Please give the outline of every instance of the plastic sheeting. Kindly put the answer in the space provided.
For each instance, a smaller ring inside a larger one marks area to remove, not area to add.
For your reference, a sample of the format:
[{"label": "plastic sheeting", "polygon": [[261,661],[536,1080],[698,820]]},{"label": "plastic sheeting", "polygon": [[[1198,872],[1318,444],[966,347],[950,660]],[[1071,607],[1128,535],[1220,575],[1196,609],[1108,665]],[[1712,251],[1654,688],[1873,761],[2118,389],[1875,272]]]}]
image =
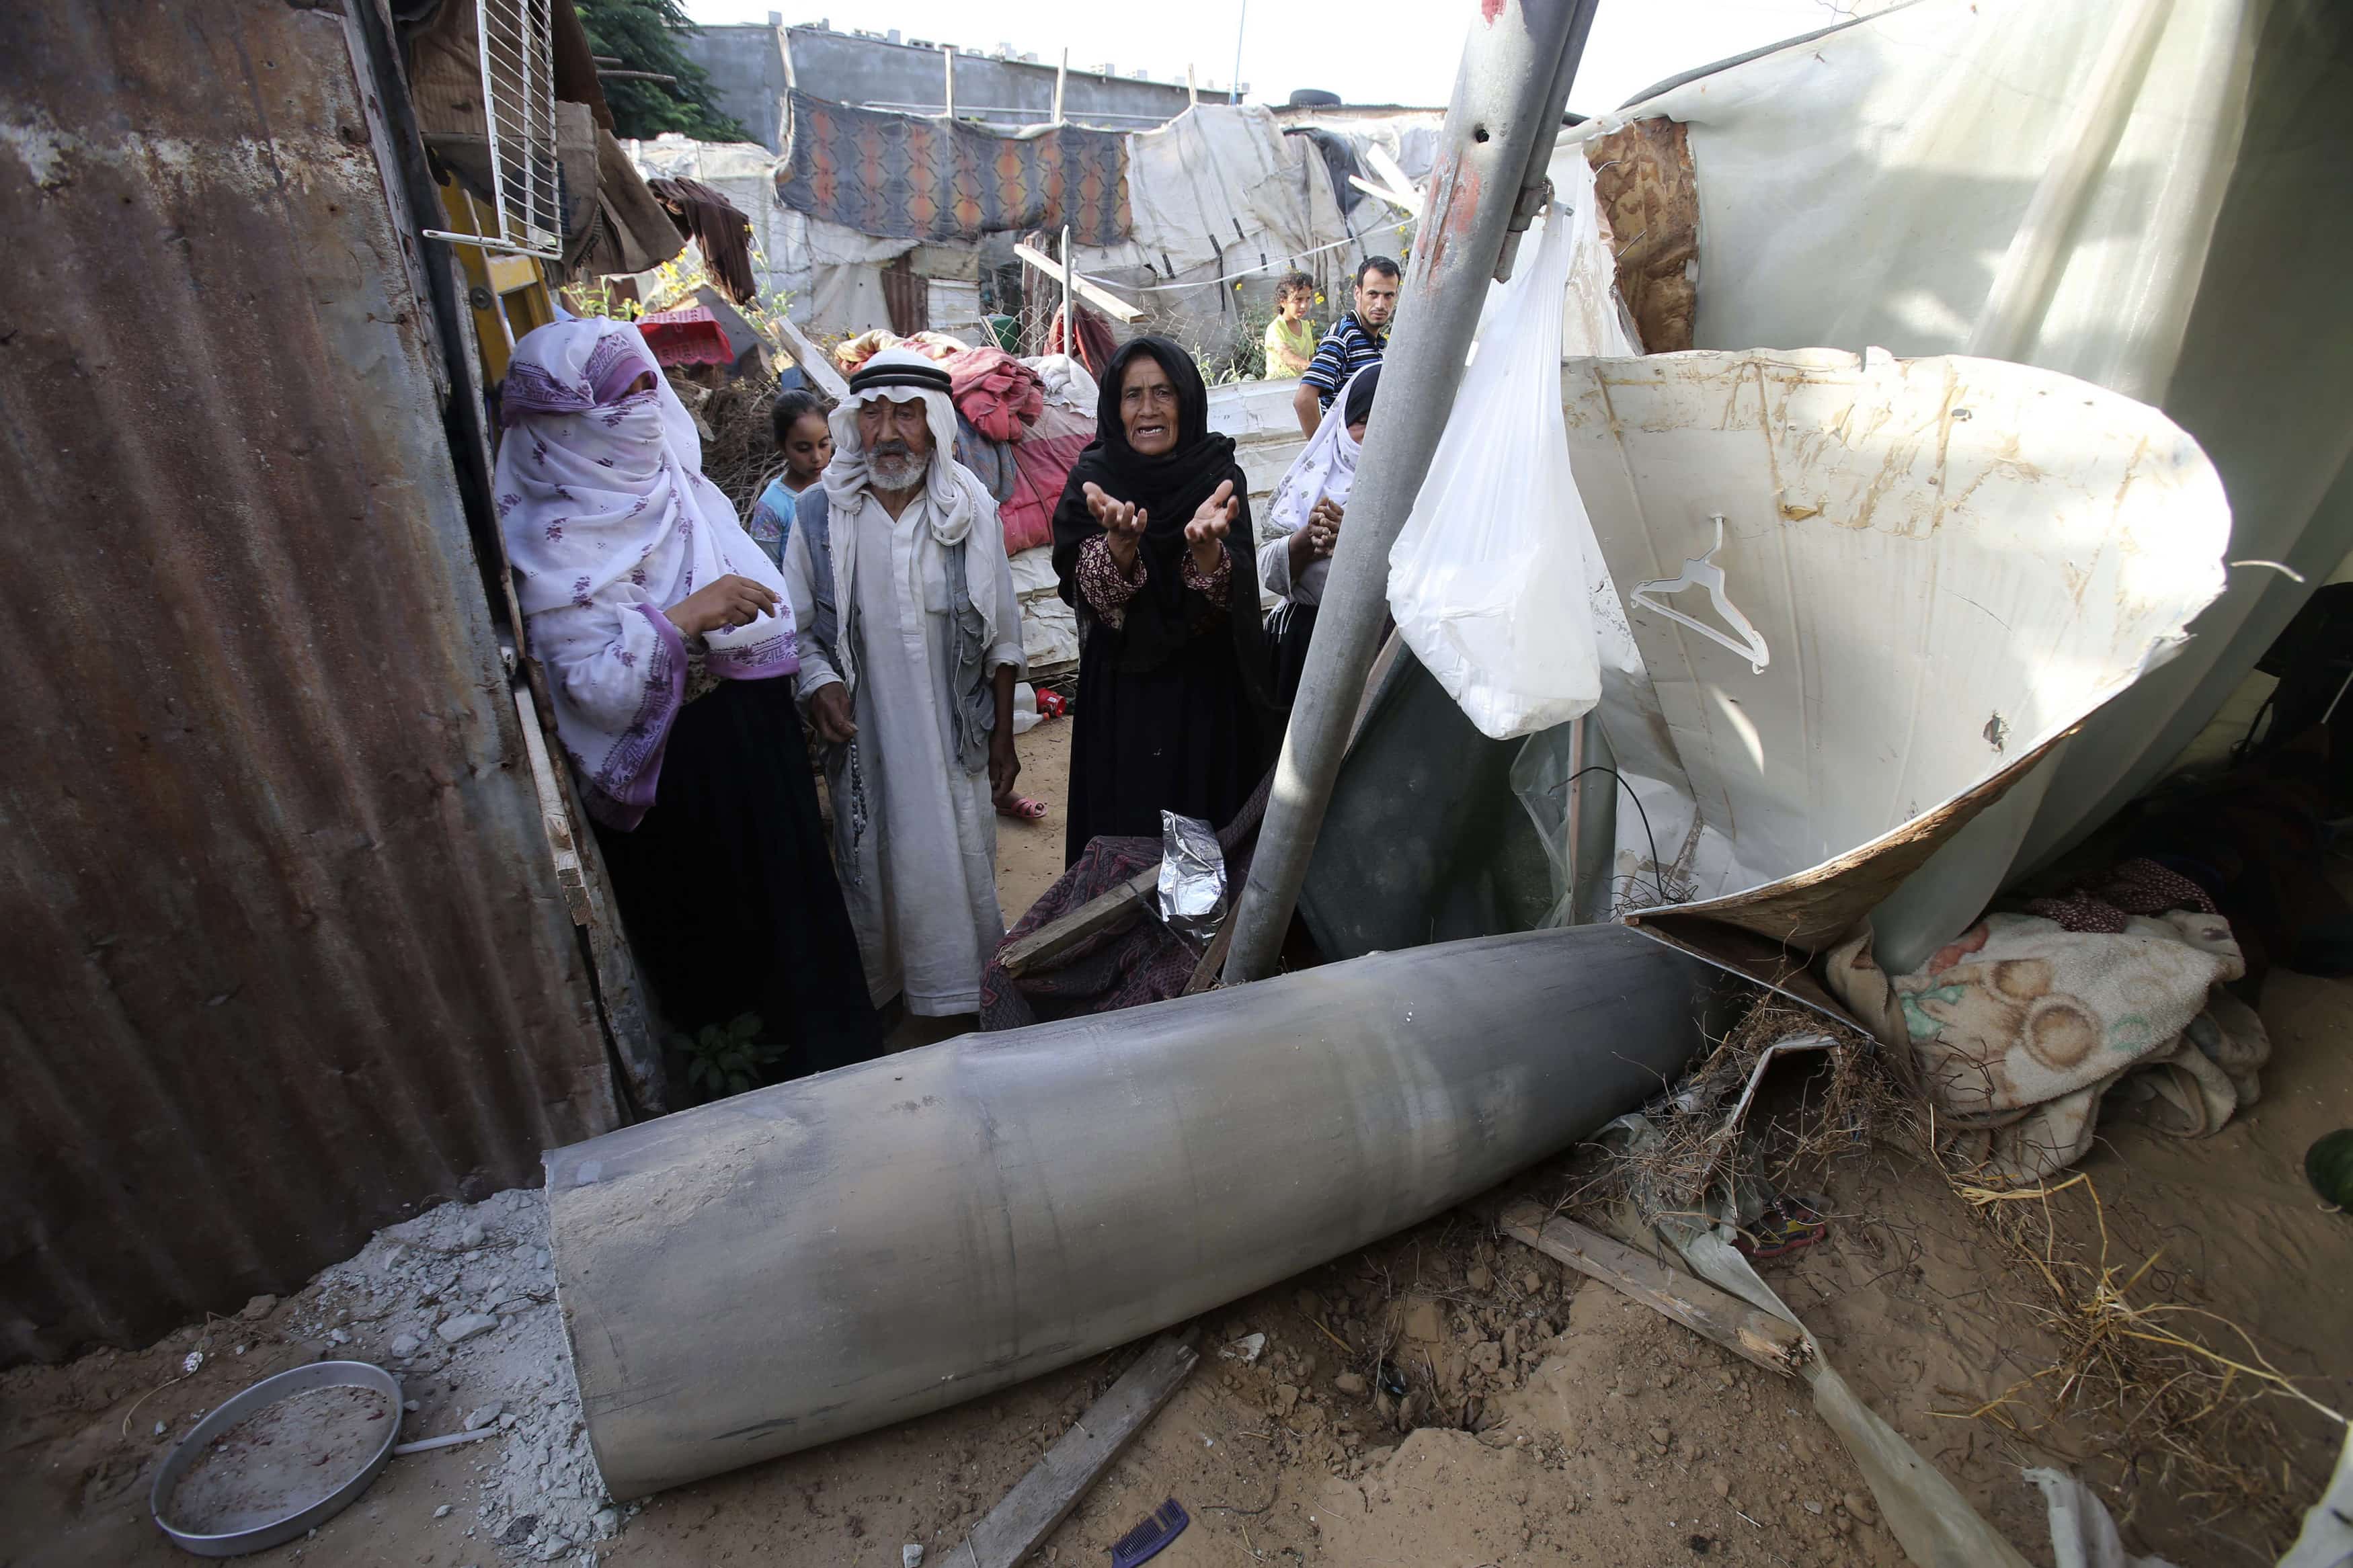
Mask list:
[{"label": "plastic sheeting", "polygon": [[1245,329],[1242,307],[1267,305],[1281,272],[1302,264],[1320,278],[1328,297],[1366,254],[1396,253],[1395,236],[1387,228],[1366,237],[1366,246],[1324,249],[1350,237],[1324,161],[1308,137],[1285,136],[1272,111],[1261,106],[1202,105],[1159,129],[1128,138],[1128,175],[1133,238],[1124,246],[1077,249],[1080,271],[1154,314],[1153,328],[1208,351],[1254,334]]},{"label": "plastic sheeting", "polygon": [[[1985,353],[2062,371],[2159,405],[2200,443],[2221,474],[2235,517],[2227,558],[2283,563],[2319,583],[2353,546],[2353,291],[2343,288],[2344,257],[2353,250],[2353,11],[2318,0],[1924,0],[1694,79],[1571,134],[1574,142],[1647,113],[1687,122],[1702,204],[1697,342],[1703,347],[1883,347],[1903,356]],[[2051,858],[2153,782],[2237,686],[2309,590],[2267,567],[2242,566],[2196,623],[2189,649],[2120,697],[1959,834],[1877,918],[1883,952],[1898,963],[1962,927],[2005,878]]]},{"label": "plastic sheeting", "polygon": [[1077,661],[1080,651],[1075,612],[1059,597],[1059,580],[1052,567],[1050,543],[1015,552],[1009,559],[1017,597],[1021,610],[1024,654],[1028,668],[1034,673]]}]

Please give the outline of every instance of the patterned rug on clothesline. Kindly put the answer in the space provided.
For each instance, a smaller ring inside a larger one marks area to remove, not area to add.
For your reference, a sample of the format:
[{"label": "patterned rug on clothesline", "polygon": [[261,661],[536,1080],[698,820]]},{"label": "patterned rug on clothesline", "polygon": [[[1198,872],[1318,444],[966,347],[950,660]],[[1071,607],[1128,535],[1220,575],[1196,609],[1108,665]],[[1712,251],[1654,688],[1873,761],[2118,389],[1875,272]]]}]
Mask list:
[{"label": "patterned rug on clothesline", "polygon": [[796,92],[788,94],[785,149],[776,174],[778,199],[787,207],[873,236],[929,241],[971,241],[988,232],[1071,228],[1073,244],[1102,248],[1128,239],[1131,228],[1124,136],[1065,126],[1005,133],[967,122],[849,107]]}]

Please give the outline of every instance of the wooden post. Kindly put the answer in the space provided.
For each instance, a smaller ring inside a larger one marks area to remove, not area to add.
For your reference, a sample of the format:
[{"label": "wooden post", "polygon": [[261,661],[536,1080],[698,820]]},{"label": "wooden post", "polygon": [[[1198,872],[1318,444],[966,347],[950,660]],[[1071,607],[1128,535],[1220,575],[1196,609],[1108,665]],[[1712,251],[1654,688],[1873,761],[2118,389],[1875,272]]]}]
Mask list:
[{"label": "wooden post", "polygon": [[1051,122],[1058,125],[1064,122],[1065,90],[1068,72],[1068,47],[1062,50],[1054,87],[1051,114]]},{"label": "wooden post", "polygon": [[944,47],[944,105],[943,118],[952,121],[955,117],[955,66],[956,55],[955,46],[946,44]]}]

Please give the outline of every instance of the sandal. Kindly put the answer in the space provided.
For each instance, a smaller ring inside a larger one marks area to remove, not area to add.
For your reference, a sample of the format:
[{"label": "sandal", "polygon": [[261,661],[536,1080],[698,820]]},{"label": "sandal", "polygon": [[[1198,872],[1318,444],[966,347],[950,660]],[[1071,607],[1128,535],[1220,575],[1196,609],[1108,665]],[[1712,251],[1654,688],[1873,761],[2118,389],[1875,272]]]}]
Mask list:
[{"label": "sandal", "polygon": [[1046,802],[1032,797],[1015,795],[1008,799],[996,802],[995,806],[999,816],[1018,820],[1034,821],[1043,820],[1049,811]]}]

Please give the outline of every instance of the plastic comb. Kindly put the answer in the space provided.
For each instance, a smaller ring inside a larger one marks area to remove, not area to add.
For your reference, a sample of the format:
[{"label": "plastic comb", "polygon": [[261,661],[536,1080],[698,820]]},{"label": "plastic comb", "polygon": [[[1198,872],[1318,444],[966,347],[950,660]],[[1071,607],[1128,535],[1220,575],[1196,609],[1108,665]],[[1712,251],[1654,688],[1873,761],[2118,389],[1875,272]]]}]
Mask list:
[{"label": "plastic comb", "polygon": [[1189,1516],[1176,1500],[1171,1497],[1142,1522],[1118,1540],[1112,1548],[1113,1568],[1136,1568],[1172,1543],[1189,1524]]}]

